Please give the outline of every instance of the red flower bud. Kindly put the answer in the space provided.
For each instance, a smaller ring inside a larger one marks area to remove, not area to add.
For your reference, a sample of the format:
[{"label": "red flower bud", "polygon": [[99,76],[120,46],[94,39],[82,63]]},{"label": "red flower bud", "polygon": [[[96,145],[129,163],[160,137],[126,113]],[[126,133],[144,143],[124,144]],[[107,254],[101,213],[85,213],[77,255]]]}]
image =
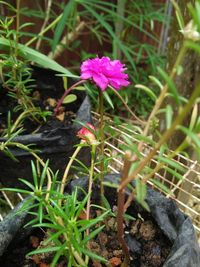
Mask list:
[{"label": "red flower bud", "polygon": [[86,123],[86,127],[83,127],[78,131],[77,136],[83,140],[84,141],[91,145],[92,144],[95,142],[96,142],[96,138],[93,132],[94,130],[95,132],[95,127],[89,123]]}]

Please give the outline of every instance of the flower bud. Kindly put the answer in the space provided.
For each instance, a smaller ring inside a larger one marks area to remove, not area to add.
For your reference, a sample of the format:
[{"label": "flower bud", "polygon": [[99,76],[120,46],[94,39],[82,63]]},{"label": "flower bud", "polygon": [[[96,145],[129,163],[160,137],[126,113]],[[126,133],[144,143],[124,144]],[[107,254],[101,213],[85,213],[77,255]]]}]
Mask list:
[{"label": "flower bud", "polygon": [[180,31],[183,35],[185,39],[187,39],[191,40],[195,42],[200,40],[200,34],[197,30],[197,26],[193,24],[195,23],[191,20],[185,27],[184,29]]},{"label": "flower bud", "polygon": [[86,123],[86,127],[83,127],[78,131],[77,136],[83,140],[85,142],[90,145],[96,144],[96,138],[93,132],[94,130],[95,132],[95,127],[89,123]]}]

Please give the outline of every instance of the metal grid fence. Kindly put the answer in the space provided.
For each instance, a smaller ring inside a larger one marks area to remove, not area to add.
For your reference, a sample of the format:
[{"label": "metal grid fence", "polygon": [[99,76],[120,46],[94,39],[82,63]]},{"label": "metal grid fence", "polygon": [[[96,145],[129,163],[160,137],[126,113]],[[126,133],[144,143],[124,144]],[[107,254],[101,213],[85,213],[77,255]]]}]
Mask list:
[{"label": "metal grid fence", "polygon": [[[162,189],[150,180],[148,184],[154,188],[160,191],[168,197],[172,197],[176,201],[180,208],[183,212],[191,217],[193,221],[194,226],[197,231],[199,238],[200,236],[200,164],[196,161],[187,158],[182,155],[178,155],[174,161],[179,163],[185,170],[185,172],[182,179],[177,179],[177,177],[173,175],[168,173],[166,169],[155,173],[154,178],[161,183],[169,188],[171,192],[171,194]],[[124,151],[119,147],[126,144],[123,137],[124,136],[128,137],[132,142],[136,144],[140,141],[135,137],[137,134],[134,127],[130,126],[135,124],[122,119],[120,124],[116,125],[113,120],[110,116],[106,117],[108,127],[108,131],[105,132],[107,138],[105,152],[107,156],[113,157],[108,166],[109,171],[113,173],[119,173],[123,166],[123,159]],[[19,194],[15,194],[14,202],[12,196],[6,192],[2,192],[1,199],[7,206],[8,210],[13,209],[17,202],[21,201],[24,198]],[[145,144],[142,154],[143,152],[144,157],[146,153],[152,149],[151,146]],[[98,123],[99,117],[97,113],[93,112],[93,117],[94,123]],[[0,220],[1,222],[6,214],[1,212],[1,205],[0,207]],[[152,164],[157,164],[157,160],[153,159]],[[99,172],[99,171],[96,167],[96,171]],[[113,131],[116,134],[112,134]]]},{"label": "metal grid fence", "polygon": [[[194,226],[197,231],[199,238],[200,236],[200,165],[197,160],[191,160],[180,154],[176,156],[176,157],[173,161],[177,163],[185,169],[185,172],[181,179],[177,179],[177,177],[168,172],[166,169],[155,173],[154,179],[158,181],[170,189],[170,194],[155,184],[148,180],[148,184],[155,189],[160,191],[168,197],[173,198],[177,203],[181,210],[192,218]],[[107,117],[108,121],[109,128],[113,130],[113,132],[118,133],[118,134],[114,136],[110,136],[109,130],[106,134],[110,141],[106,141],[106,146],[109,152],[104,153],[112,157],[112,160],[108,166],[110,172],[119,173],[123,166],[122,162],[124,153],[119,147],[125,143],[123,136],[126,136],[136,144],[140,141],[135,137],[137,134],[133,126],[131,130],[131,124],[127,121],[122,118],[122,123],[117,126],[113,122],[112,118]],[[145,143],[142,155],[145,156],[147,152],[153,148]],[[93,114],[94,122],[98,122],[100,116],[96,113]],[[152,164],[157,164],[156,160],[152,158]],[[96,171],[100,171],[97,168]]]}]

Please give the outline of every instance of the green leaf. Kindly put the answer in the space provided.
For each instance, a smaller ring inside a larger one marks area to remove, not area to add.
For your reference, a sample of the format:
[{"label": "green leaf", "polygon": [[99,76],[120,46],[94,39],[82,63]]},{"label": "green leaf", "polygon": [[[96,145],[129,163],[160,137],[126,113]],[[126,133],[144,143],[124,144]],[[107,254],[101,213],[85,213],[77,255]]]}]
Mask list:
[{"label": "green leaf", "polygon": [[31,192],[27,190],[18,188],[0,188],[0,191],[6,191],[18,193],[26,194],[30,194]]},{"label": "green leaf", "polygon": [[104,225],[101,226],[93,231],[83,239],[81,243],[84,244],[85,244],[90,240],[94,238],[98,233],[102,231],[102,229],[106,226]]},{"label": "green leaf", "polygon": [[62,16],[57,25],[55,30],[52,46],[52,51],[54,52],[58,43],[59,43],[60,39],[66,25],[66,23],[67,19],[72,12],[72,11],[74,7],[75,2],[74,0],[70,0],[66,5],[63,12]]},{"label": "green leaf", "polygon": [[68,104],[73,102],[77,100],[77,96],[73,94],[70,94],[66,96],[63,101],[63,104]]},{"label": "green leaf", "polygon": [[96,254],[86,249],[82,248],[80,248],[80,251],[86,255],[88,256],[88,257],[101,262],[105,263],[108,261],[106,259],[100,256],[99,256]]},{"label": "green leaf", "polygon": [[150,209],[146,201],[142,200],[144,201],[140,201],[140,205],[149,212],[150,212]]},{"label": "green leaf", "polygon": [[39,202],[38,213],[38,217],[39,223],[42,223],[43,219],[43,208],[44,206],[42,202],[40,204]]},{"label": "green leaf", "polygon": [[163,89],[163,85],[162,84],[157,78],[153,76],[149,76],[149,79],[157,85],[160,89],[161,91]]},{"label": "green leaf", "polygon": [[43,186],[44,182],[47,172],[49,161],[50,160],[47,160],[43,169],[42,172],[40,179],[40,190]]},{"label": "green leaf", "polygon": [[110,212],[110,210],[109,210],[105,212],[96,218],[94,219],[88,220],[90,221],[86,220],[82,220],[77,223],[84,226],[80,229],[78,230],[81,232],[85,231],[85,230],[90,228],[94,225],[100,221],[102,221]]},{"label": "green leaf", "polygon": [[103,185],[108,187],[115,188],[117,189],[119,186],[119,185],[115,183],[109,182],[104,181],[103,184]]},{"label": "green leaf", "polygon": [[193,108],[193,110],[191,116],[189,127],[190,130],[193,130],[196,124],[200,117],[199,118],[198,109],[198,104],[196,103]]},{"label": "green leaf", "polygon": [[200,147],[200,140],[196,133],[194,133],[189,129],[187,129],[187,128],[183,126],[179,126],[178,128],[187,136],[198,146],[199,149]]},{"label": "green leaf", "polygon": [[58,230],[54,233],[50,233],[50,236],[46,239],[45,239],[43,243],[45,246],[49,243],[53,241],[54,243],[56,239],[57,241],[63,233],[63,229],[62,228],[59,232]]},{"label": "green leaf", "polygon": [[16,12],[16,7],[15,9],[13,5],[12,7],[12,5],[7,2],[9,1],[0,1],[0,4],[4,4],[8,6],[12,11]]},{"label": "green leaf", "polygon": [[13,161],[18,162],[19,162],[19,161],[8,148],[9,147],[5,147],[5,148],[2,152],[7,156],[13,160]]},{"label": "green leaf", "polygon": [[33,161],[31,161],[31,166],[33,179],[35,188],[38,189],[38,178],[35,166]]},{"label": "green leaf", "polygon": [[197,25],[198,29],[199,32],[200,30],[200,5],[199,1],[195,1],[195,6],[192,5],[194,4],[190,3],[192,2],[188,3],[188,8],[191,14],[195,25]]},{"label": "green leaf", "polygon": [[183,175],[177,172],[177,170],[175,170],[169,167],[165,166],[163,168],[169,173],[171,174],[179,180],[182,180],[183,179]]},{"label": "green leaf", "polygon": [[78,207],[77,211],[76,212],[76,218],[78,218],[83,210],[87,202],[89,195],[89,194],[83,199]]},{"label": "green leaf", "polygon": [[138,84],[136,85],[135,86],[135,87],[145,92],[152,100],[156,101],[157,97],[153,92],[151,89],[144,85]]},{"label": "green leaf", "polygon": [[159,188],[164,192],[168,194],[173,195],[173,194],[167,186],[159,181],[154,179],[150,179],[150,180],[153,184]]},{"label": "green leaf", "polygon": [[[64,74],[69,77],[73,77],[76,78],[79,76],[74,75],[69,71],[65,68],[52,59],[49,58],[45,55],[37,51],[22,44],[18,44],[18,47],[21,53],[20,54],[22,57],[30,61],[32,61],[45,68],[47,68],[58,72]],[[1,37],[0,40],[0,49],[3,50],[8,50],[8,52],[10,48],[10,44],[9,40],[6,39]]]},{"label": "green leaf", "polygon": [[146,184],[143,183],[140,178],[137,178],[136,181],[136,198],[141,205],[143,201],[144,203],[145,196],[146,198],[147,190]]},{"label": "green leaf", "polygon": [[26,185],[31,189],[32,189],[34,193],[35,189],[35,188],[33,184],[32,184],[28,181],[24,179],[19,178],[20,181]]},{"label": "green leaf", "polygon": [[66,249],[66,243],[65,243],[61,246],[60,247],[60,248],[56,253],[54,256],[50,266],[53,267],[55,267],[59,259],[62,255],[62,253],[63,255]]},{"label": "green leaf", "polygon": [[188,48],[193,50],[199,54],[200,54],[200,45],[199,44],[189,40],[185,41],[185,46]]},{"label": "green leaf", "polygon": [[181,103],[179,95],[177,91],[177,89],[173,81],[164,70],[163,70],[159,67],[158,66],[158,71],[159,73],[165,81],[167,83],[168,87],[172,94],[177,104],[180,105]]},{"label": "green leaf", "polygon": [[74,90],[83,91],[85,91],[86,90],[84,86],[78,86],[74,88]]},{"label": "green leaf", "polygon": [[179,171],[184,173],[186,170],[186,168],[185,168],[178,162],[173,159],[168,158],[160,155],[156,155],[158,156],[155,156],[155,160],[156,159],[160,162],[166,163],[168,165],[178,170],[179,170]]},{"label": "green leaf", "polygon": [[48,223],[37,223],[39,224],[35,224],[34,227],[39,227],[53,229],[60,231],[63,230],[63,227],[57,224],[56,226],[56,224]]},{"label": "green leaf", "polygon": [[108,91],[105,91],[104,90],[103,95],[108,103],[111,107],[113,110],[114,108],[114,106],[110,97],[107,92]]},{"label": "green leaf", "polygon": [[54,252],[60,250],[60,246],[56,246],[56,247],[51,246],[51,247],[44,248],[38,249],[27,254],[29,256],[37,254],[45,253]]},{"label": "green leaf", "polygon": [[61,78],[63,79],[63,86],[66,91],[68,88],[68,80],[66,76],[65,76]]},{"label": "green leaf", "polygon": [[173,0],[171,0],[172,3],[174,7],[176,16],[180,29],[183,30],[184,28],[184,19],[181,11],[178,4]]},{"label": "green leaf", "polygon": [[168,130],[171,126],[173,117],[173,110],[171,106],[169,105],[167,105],[166,108],[166,127]]}]

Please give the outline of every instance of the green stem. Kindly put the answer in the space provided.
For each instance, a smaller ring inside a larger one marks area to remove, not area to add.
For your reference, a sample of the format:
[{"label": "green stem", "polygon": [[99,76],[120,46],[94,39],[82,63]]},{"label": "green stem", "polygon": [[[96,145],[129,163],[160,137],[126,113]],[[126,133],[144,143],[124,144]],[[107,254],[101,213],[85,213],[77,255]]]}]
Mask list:
[{"label": "green stem", "polygon": [[[149,117],[145,127],[143,131],[143,135],[146,136],[148,134],[152,119],[155,117],[157,112],[161,106],[168,90],[168,84],[165,84],[165,85],[162,90],[151,113]],[[182,62],[184,58],[185,54],[187,50],[185,43],[184,43],[180,50],[175,63],[170,74],[170,78],[173,80],[174,79],[177,72],[178,67]],[[125,209],[127,209],[133,198],[133,195],[131,194],[126,202],[125,207]],[[141,151],[143,147],[143,141],[140,141],[138,145],[138,151]],[[133,163],[136,159],[137,161],[138,156],[135,154],[136,155],[133,155],[131,160]]]},{"label": "green stem", "polygon": [[[88,197],[86,209],[86,220],[89,220],[90,218],[90,211],[91,199],[92,189],[93,179],[94,171],[95,157],[96,149],[96,145],[92,145],[91,155],[91,159],[90,172],[89,176],[88,193],[89,196]],[[87,255],[85,261],[86,263],[87,266],[89,260],[88,256]],[[89,235],[89,229],[87,229],[86,232],[87,235]],[[88,249],[90,249],[89,244],[88,242]]]},{"label": "green stem", "polygon": [[100,188],[101,196],[105,195],[104,194],[104,188],[103,184],[104,178],[104,152],[105,140],[104,131],[104,108],[103,97],[103,93],[100,89],[99,92],[99,104],[100,122]]},{"label": "green stem", "polygon": [[[43,31],[48,23],[50,15],[51,8],[52,4],[52,0],[48,0],[46,8],[46,15],[42,26],[41,31]],[[35,49],[38,51],[40,47],[42,39],[38,39],[37,43],[36,44]]]},{"label": "green stem", "polygon": [[[79,265],[84,267],[85,265],[85,263],[80,254],[76,251],[75,250],[66,233],[63,233],[63,235],[67,243],[71,253],[72,253],[78,264],[75,266],[79,266]],[[56,219],[57,223],[63,227],[64,229],[65,225],[65,224],[61,217],[56,217]],[[76,262],[73,263],[76,264]]]},{"label": "green stem", "polygon": [[[121,35],[123,31],[124,22],[125,21],[121,19],[121,17],[125,17],[125,10],[126,0],[117,0],[117,16],[115,24],[115,33],[117,37],[117,40],[119,40],[121,39]],[[121,60],[122,52],[122,51],[119,46],[117,41],[114,40],[113,42],[114,48],[113,46],[115,53],[116,57]]]},{"label": "green stem", "polygon": [[69,171],[74,160],[81,149],[82,147],[83,146],[79,145],[74,152],[67,165],[62,179],[60,191],[60,194],[63,194],[64,193],[64,189],[67,179]]},{"label": "green stem", "polygon": [[44,33],[45,33],[57,24],[61,18],[63,14],[62,12],[57,18],[44,29],[41,31],[40,32],[37,36],[34,37],[25,44],[27,46],[29,46],[39,38],[37,37],[40,37],[44,35]]},{"label": "green stem", "polygon": [[[26,110],[24,111],[20,114],[11,128],[10,133],[11,135],[17,128],[18,126],[19,128],[20,123],[25,116],[30,113],[33,114],[35,110],[33,109],[28,109],[30,110]],[[8,137],[8,134],[7,134],[3,137]]]},{"label": "green stem", "polygon": [[150,161],[155,155],[160,148],[172,135],[176,129],[178,125],[180,125],[183,121],[184,119],[191,109],[196,100],[200,95],[200,82],[195,88],[188,102],[187,103],[181,110],[174,121],[171,127],[164,133],[160,139],[156,144],[154,148],[146,157],[143,161],[141,161],[137,168],[133,171],[125,181],[120,185],[119,190],[120,190],[126,187],[128,183],[129,183],[134,179],[135,179],[138,174]]},{"label": "green stem", "polygon": [[111,89],[117,96],[122,102],[127,110],[133,117],[136,121],[137,122],[139,123],[137,124],[145,125],[146,123],[147,122],[143,121],[138,117],[134,114],[134,113],[129,107],[126,102],[123,98],[118,92],[119,91],[117,91],[111,86],[108,87],[111,88]]},{"label": "green stem", "polygon": [[79,85],[86,82],[86,80],[81,80],[72,85],[69,89],[65,90],[64,94],[62,96],[59,100],[55,109],[54,114],[57,115],[59,111],[60,107],[62,104],[66,96],[75,88]]},{"label": "green stem", "polygon": [[[2,149],[2,151],[8,146],[14,146],[18,147],[23,150],[27,151],[35,157],[43,167],[45,167],[45,163],[44,162],[36,153],[32,151],[26,146],[20,143],[15,142],[11,142],[7,143],[8,142],[3,143],[2,141],[0,148],[1,151]],[[48,201],[50,188],[51,188],[51,175],[48,167],[47,172],[47,179],[48,179],[47,183],[47,187],[46,191],[47,193],[46,197],[46,201]]]},{"label": "green stem", "polygon": [[92,187],[93,181],[94,169],[95,157],[96,149],[96,145],[92,145],[91,155],[91,159],[90,172],[89,176],[88,193],[89,195],[87,203],[86,214],[86,219],[89,220],[90,218],[90,203],[91,199]]},{"label": "green stem", "polygon": [[18,54],[18,47],[19,39],[19,35],[20,19],[20,4],[21,0],[17,0],[16,11],[16,39],[15,54],[16,58]]},{"label": "green stem", "polygon": [[[147,135],[151,124],[152,119],[154,118],[157,112],[161,106],[168,90],[168,84],[166,84],[163,88],[160,94],[152,111],[149,117],[144,130],[143,133],[145,135]],[[178,55],[175,63],[170,74],[170,79],[173,80],[177,72],[177,69],[180,65],[183,60],[185,54],[187,50],[186,46],[183,44]]]}]

